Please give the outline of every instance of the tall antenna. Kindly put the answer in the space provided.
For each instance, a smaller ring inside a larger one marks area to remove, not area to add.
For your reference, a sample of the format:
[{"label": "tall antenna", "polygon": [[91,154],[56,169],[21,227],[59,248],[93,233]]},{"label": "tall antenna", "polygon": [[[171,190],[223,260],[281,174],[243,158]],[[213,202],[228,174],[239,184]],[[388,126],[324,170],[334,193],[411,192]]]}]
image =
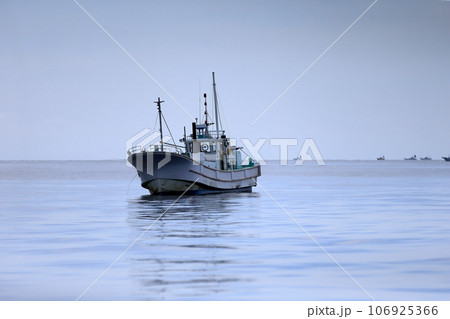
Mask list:
[{"label": "tall antenna", "polygon": [[209,126],[208,119],[207,102],[207,96],[205,92],[204,94],[204,106],[205,110],[204,112],[205,118],[205,122],[204,122],[206,127],[205,129],[207,134],[208,132],[208,124]]},{"label": "tall antenna", "polygon": [[216,89],[215,77],[215,73],[213,72],[212,71],[213,85],[214,100],[215,110],[215,115],[216,133],[216,138],[218,138],[220,137],[219,132],[220,130],[218,116],[218,105]]},{"label": "tall antenna", "polygon": [[159,117],[160,131],[160,139],[161,151],[163,151],[163,137],[162,128],[162,124],[161,113],[162,115],[161,108],[161,103],[165,102],[163,100],[162,102],[158,96],[158,100],[153,102],[157,104]]}]

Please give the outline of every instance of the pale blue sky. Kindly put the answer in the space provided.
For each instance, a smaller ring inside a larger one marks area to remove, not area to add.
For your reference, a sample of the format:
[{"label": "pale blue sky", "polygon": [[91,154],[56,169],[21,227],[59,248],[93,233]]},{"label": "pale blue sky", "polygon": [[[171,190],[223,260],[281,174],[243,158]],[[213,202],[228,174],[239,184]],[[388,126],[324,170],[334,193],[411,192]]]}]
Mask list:
[{"label": "pale blue sky", "polygon": [[[255,126],[250,125],[373,1],[369,0],[249,1],[78,1],[195,117],[198,113],[199,90],[211,93],[211,72],[215,70],[228,136],[249,138],[256,143],[258,138],[313,138],[325,159],[372,159],[383,154],[388,158],[398,159],[414,154],[436,158],[450,154],[450,2],[435,0],[379,0],[273,108]],[[153,102],[159,96],[166,101],[163,108],[173,134],[178,138],[191,121],[165,93],[72,1],[0,1],[0,159],[123,159],[126,139],[145,127],[153,128],[156,112]],[[267,142],[262,153],[269,158],[276,158],[278,149]],[[290,148],[289,157],[297,156],[299,146]]]}]

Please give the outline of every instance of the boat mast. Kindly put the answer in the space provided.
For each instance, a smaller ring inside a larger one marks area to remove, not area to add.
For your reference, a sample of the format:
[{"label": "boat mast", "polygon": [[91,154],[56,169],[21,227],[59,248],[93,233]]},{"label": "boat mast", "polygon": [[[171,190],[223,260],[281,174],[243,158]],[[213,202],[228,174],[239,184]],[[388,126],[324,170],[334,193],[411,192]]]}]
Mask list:
[{"label": "boat mast", "polygon": [[214,72],[212,72],[213,84],[214,101],[215,111],[216,132],[216,138],[219,139],[220,137],[219,133],[220,127],[219,129],[218,112],[218,105],[216,89],[215,76]]},{"label": "boat mast", "polygon": [[165,102],[163,100],[162,102],[158,96],[158,100],[153,102],[157,104],[159,117],[160,131],[160,139],[161,151],[163,151],[163,138],[162,127],[162,123],[161,114],[162,116],[161,107],[161,103]]}]

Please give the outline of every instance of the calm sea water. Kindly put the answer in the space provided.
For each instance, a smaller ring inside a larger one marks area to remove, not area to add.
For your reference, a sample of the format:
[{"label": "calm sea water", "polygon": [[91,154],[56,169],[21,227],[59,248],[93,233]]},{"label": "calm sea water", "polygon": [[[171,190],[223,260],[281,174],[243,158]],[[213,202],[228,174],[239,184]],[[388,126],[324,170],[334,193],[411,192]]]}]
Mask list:
[{"label": "calm sea water", "polygon": [[[450,164],[443,161],[329,161],[325,165],[281,166],[273,164],[263,167],[260,184],[297,221],[298,225],[258,186],[253,193],[182,197],[161,219],[155,221],[174,201],[176,197],[152,197],[141,187],[133,169],[126,167],[124,161],[0,161],[0,300],[75,300],[116,260],[114,264],[84,296],[81,300],[370,300],[369,295],[351,279],[350,275],[377,300],[450,300]],[[140,239],[122,256],[123,252],[141,235]],[[333,258],[349,273],[347,274],[329,257]],[[313,241],[304,231],[308,232],[317,242]]]}]

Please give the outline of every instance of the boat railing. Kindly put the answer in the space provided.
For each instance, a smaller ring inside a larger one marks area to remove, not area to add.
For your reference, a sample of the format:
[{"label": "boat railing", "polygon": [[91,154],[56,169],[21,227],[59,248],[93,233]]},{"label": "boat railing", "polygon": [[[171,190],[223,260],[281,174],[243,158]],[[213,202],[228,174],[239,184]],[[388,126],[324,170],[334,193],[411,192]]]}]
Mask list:
[{"label": "boat railing", "polygon": [[[164,145],[164,151],[168,151],[172,153],[176,153],[180,154],[184,152],[181,150],[185,147],[184,146],[180,146],[175,144],[170,144],[172,143],[165,142]],[[161,146],[159,145],[153,145],[159,147]]]},{"label": "boat railing", "polygon": [[138,145],[131,147],[127,152],[127,153],[129,156],[133,154],[138,153],[142,151],[142,147],[139,145]]},{"label": "boat railing", "polygon": [[180,154],[183,153],[181,146],[180,146],[173,144],[168,143],[164,143],[162,148],[160,144],[149,145],[149,146],[145,148],[139,145],[134,146],[130,148],[127,152],[128,156],[129,156],[133,154],[144,152],[154,152],[161,151]]},{"label": "boat railing", "polygon": [[224,134],[225,136],[225,130],[219,130],[219,134],[217,134],[217,131],[213,131],[209,133],[212,133],[213,137],[217,138],[218,139],[222,137]]}]

